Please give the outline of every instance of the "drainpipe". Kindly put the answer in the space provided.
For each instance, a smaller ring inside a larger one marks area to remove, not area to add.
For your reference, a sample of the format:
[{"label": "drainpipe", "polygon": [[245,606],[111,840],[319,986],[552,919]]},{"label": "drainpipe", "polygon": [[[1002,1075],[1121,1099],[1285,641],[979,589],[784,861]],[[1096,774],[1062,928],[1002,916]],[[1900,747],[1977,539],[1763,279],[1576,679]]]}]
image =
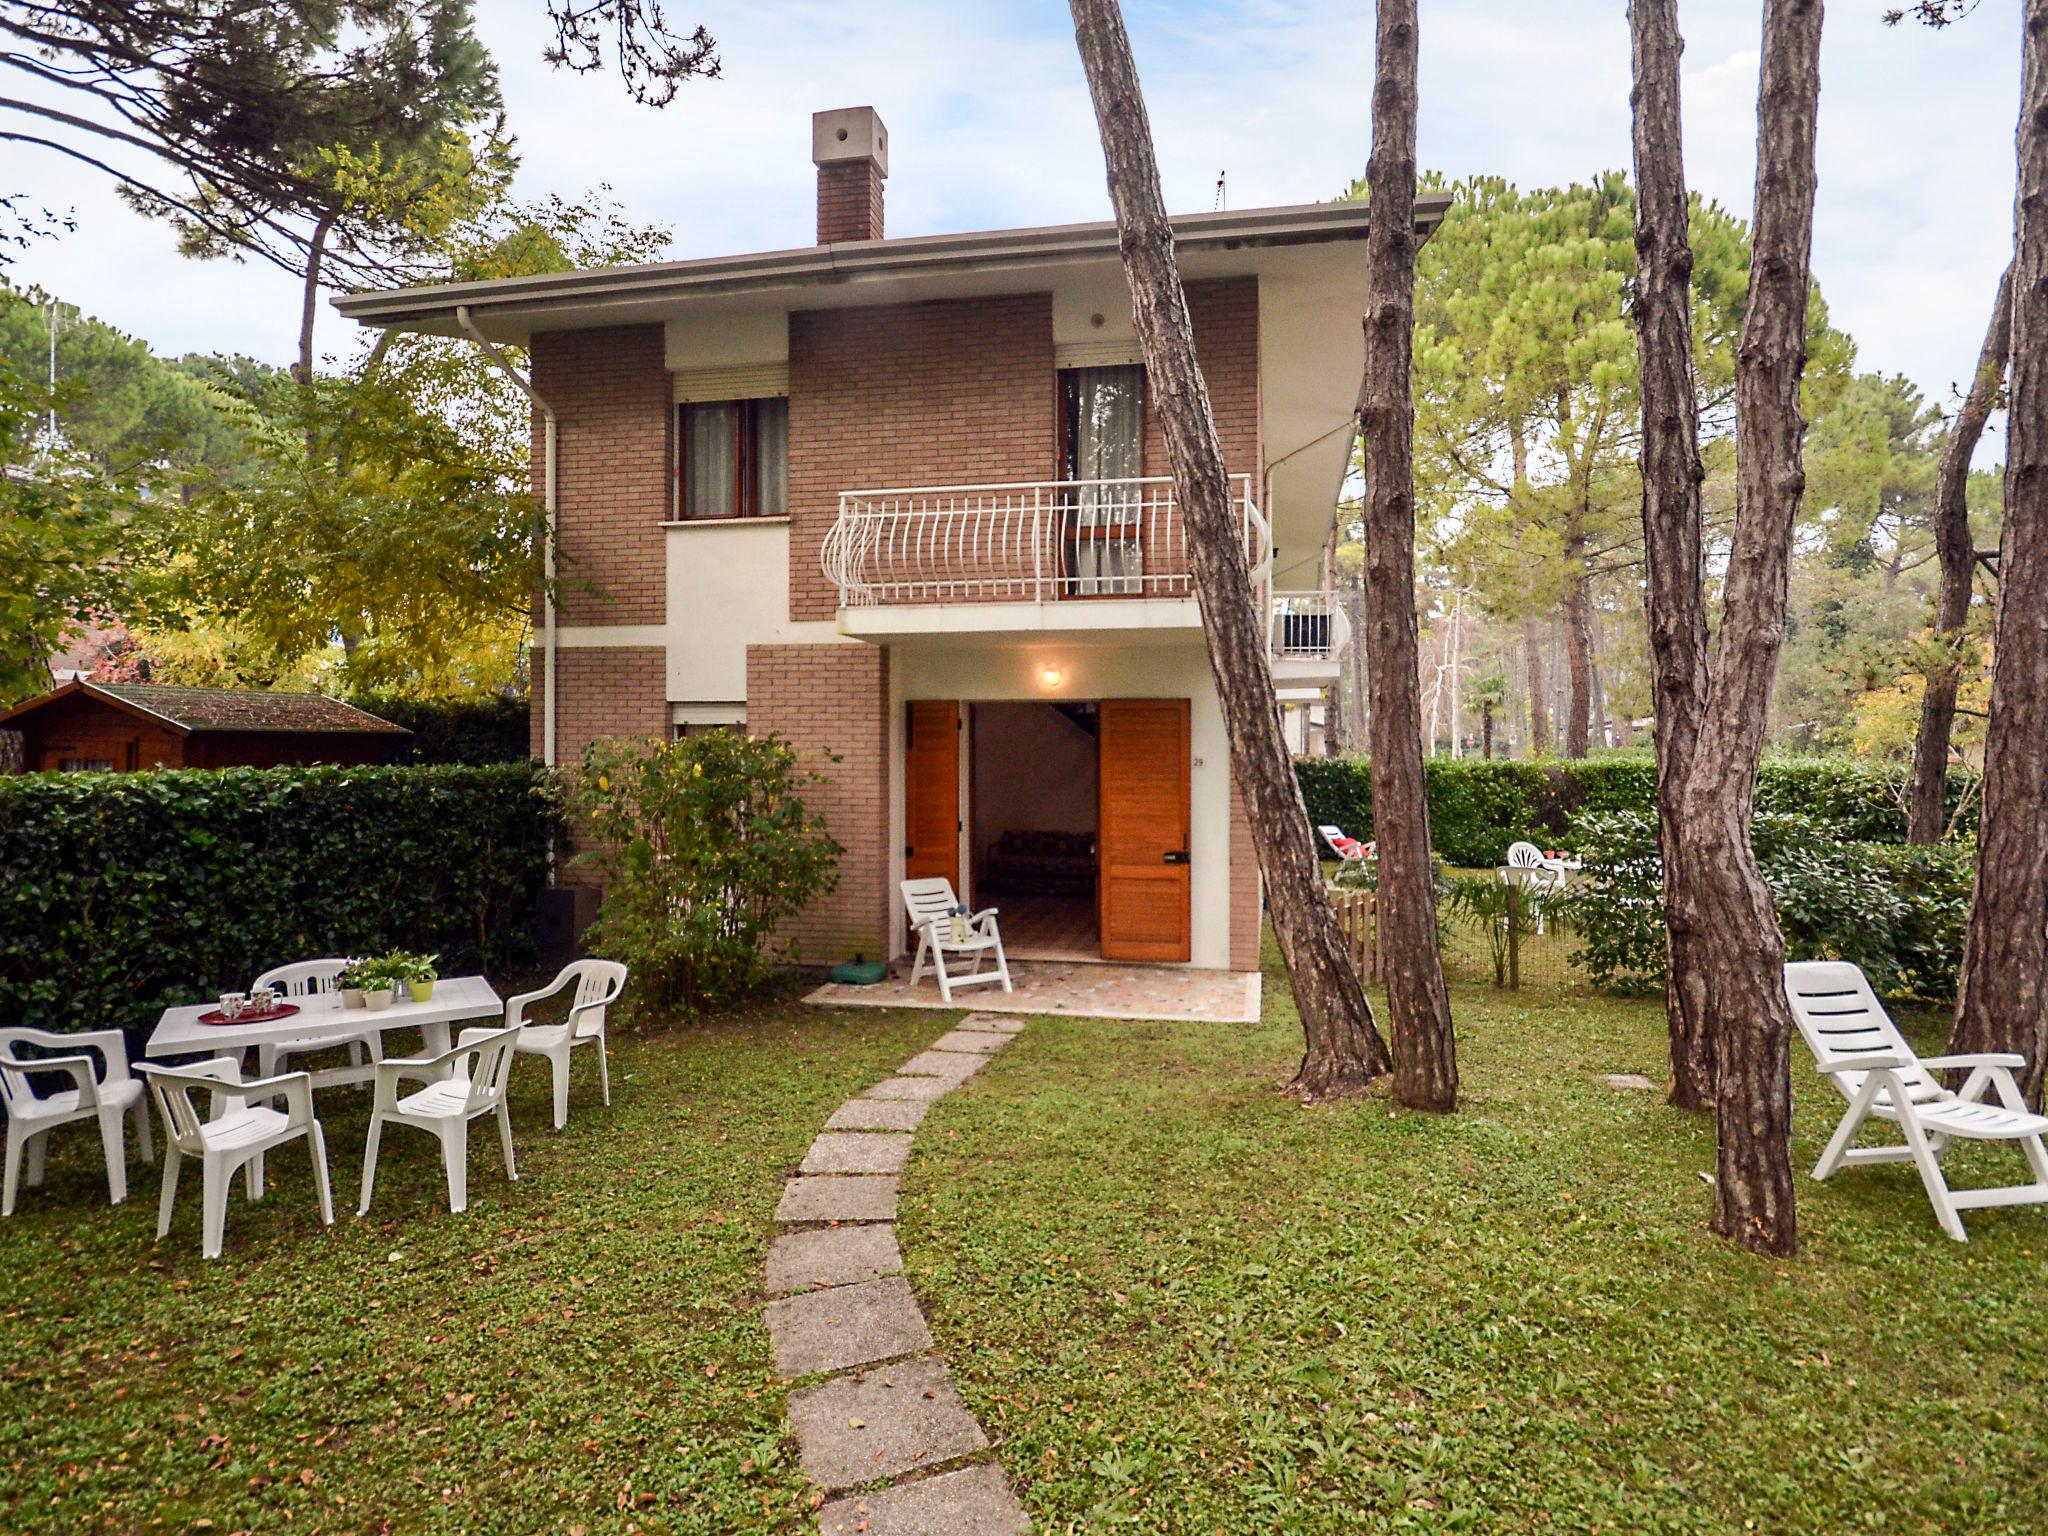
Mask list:
[{"label": "drainpipe", "polygon": [[544,420],[543,496],[546,527],[543,556],[543,639],[544,671],[542,705],[542,756],[545,765],[553,769],[557,760],[556,731],[557,629],[553,590],[556,572],[556,543],[558,531],[557,481],[558,420],[554,409],[475,326],[468,305],[457,305],[454,316],[462,330],[477,343],[492,366],[509,378],[541,413]]}]

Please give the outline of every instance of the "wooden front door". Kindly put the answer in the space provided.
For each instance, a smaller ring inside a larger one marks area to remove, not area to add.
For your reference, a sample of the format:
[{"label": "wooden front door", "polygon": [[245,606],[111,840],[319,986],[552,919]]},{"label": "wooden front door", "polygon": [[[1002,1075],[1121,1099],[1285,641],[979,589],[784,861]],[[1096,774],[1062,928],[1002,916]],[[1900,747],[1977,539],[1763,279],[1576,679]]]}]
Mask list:
[{"label": "wooden front door", "polygon": [[1107,959],[1142,961],[1187,961],[1191,957],[1190,808],[1190,701],[1178,700],[1104,700],[1099,709],[1099,914],[1102,956]]},{"label": "wooden front door", "polygon": [[906,752],[906,879],[946,877],[963,900],[958,860],[960,826],[959,705],[949,701],[914,701],[908,704]]}]

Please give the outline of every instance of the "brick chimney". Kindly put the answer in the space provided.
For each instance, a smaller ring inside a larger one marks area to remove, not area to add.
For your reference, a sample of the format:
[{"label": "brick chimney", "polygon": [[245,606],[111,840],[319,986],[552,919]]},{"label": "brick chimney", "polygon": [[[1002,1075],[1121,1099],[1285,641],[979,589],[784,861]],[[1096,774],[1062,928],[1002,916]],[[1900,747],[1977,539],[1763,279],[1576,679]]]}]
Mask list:
[{"label": "brick chimney", "polygon": [[817,236],[819,244],[881,239],[884,232],[883,182],[888,174],[887,131],[873,108],[865,106],[814,113],[813,120],[813,159],[818,169]]}]

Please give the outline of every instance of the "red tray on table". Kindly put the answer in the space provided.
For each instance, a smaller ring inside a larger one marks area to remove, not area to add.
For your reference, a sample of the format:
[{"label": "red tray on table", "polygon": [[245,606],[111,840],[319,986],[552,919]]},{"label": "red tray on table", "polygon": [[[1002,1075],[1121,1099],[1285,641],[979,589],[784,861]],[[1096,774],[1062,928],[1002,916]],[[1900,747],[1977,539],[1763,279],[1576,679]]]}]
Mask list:
[{"label": "red tray on table", "polygon": [[294,1003],[282,1003],[271,1009],[263,1011],[246,1010],[231,1017],[214,1008],[198,1016],[198,1022],[205,1025],[231,1026],[272,1022],[298,1014],[301,1010],[299,1005]]}]

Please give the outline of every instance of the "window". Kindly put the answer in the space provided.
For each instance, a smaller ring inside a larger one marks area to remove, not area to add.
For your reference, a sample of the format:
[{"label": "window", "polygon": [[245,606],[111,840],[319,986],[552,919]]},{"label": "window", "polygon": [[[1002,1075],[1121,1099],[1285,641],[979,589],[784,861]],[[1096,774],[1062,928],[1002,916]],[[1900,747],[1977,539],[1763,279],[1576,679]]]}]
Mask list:
[{"label": "window", "polygon": [[115,763],[112,759],[96,758],[66,757],[59,759],[58,770],[63,773],[110,772],[115,770]]},{"label": "window", "polygon": [[679,406],[679,513],[684,520],[783,516],[787,511],[788,449],[788,399],[772,398],[694,403]]},{"label": "window", "polygon": [[1136,484],[1098,483],[1134,481],[1143,475],[1145,370],[1137,365],[1063,370],[1060,374],[1065,477],[1078,482],[1066,540],[1070,595],[1083,596],[1137,594],[1142,589],[1143,561],[1141,538],[1145,488]]}]

